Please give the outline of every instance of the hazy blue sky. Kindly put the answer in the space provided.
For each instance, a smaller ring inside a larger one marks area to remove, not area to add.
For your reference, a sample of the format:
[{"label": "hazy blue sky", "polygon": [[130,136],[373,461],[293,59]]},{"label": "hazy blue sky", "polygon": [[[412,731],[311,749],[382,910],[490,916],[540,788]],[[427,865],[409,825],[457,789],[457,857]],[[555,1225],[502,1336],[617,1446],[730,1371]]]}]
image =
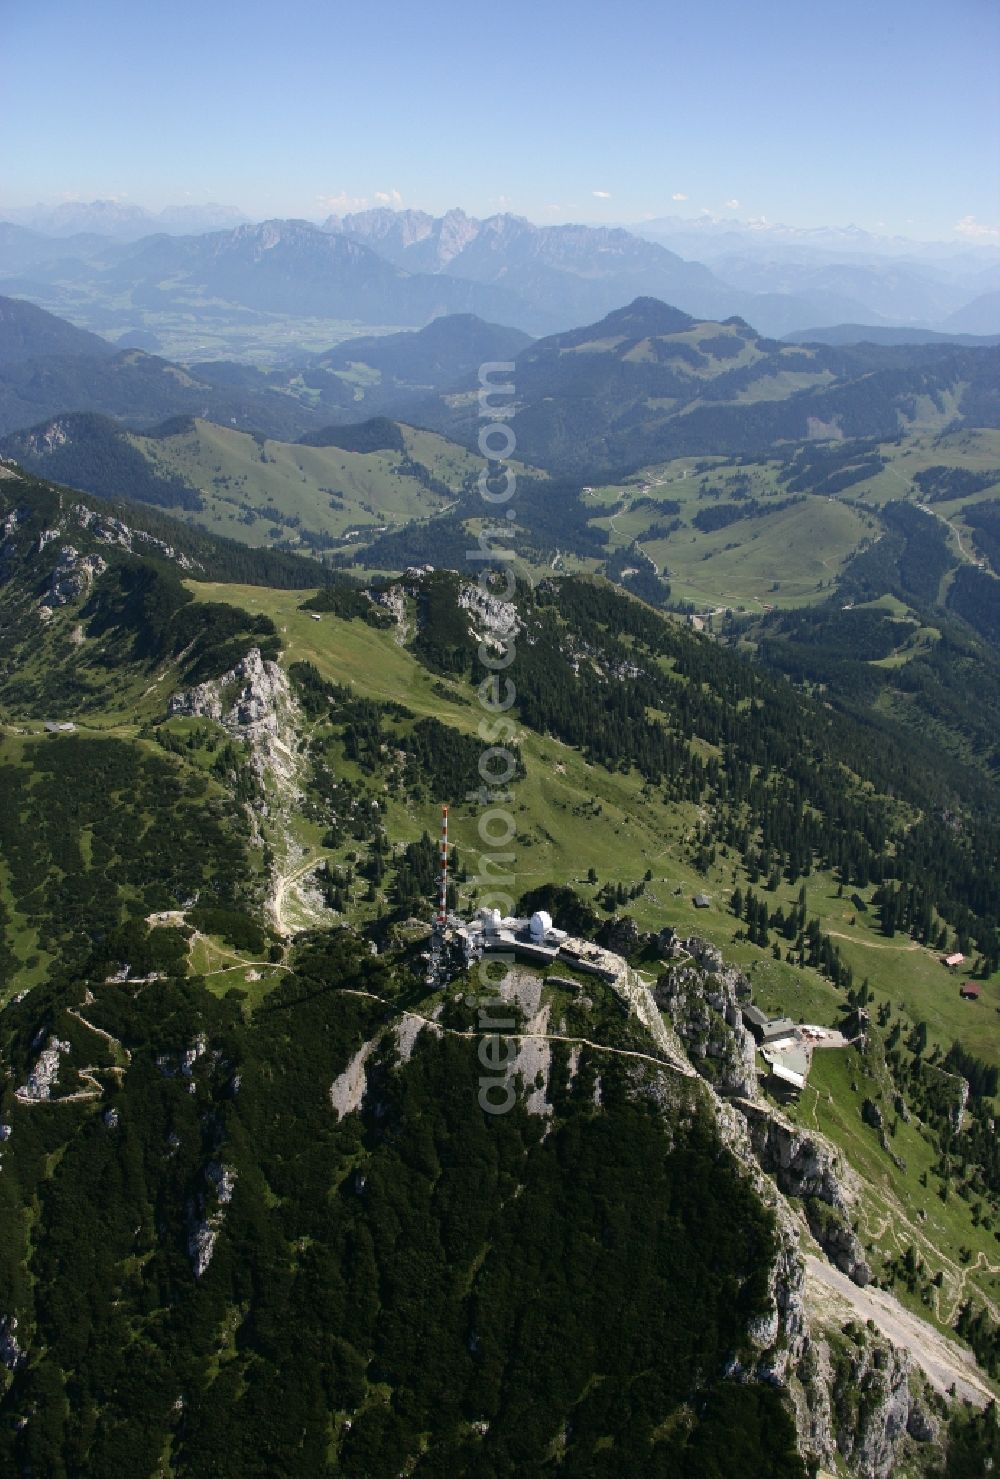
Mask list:
[{"label": "hazy blue sky", "polygon": [[438,212],[457,203],[477,215],[508,208],[538,220],[623,220],[703,210],[803,224],[848,223],[931,238],[1000,228],[1000,10],[995,0],[846,0],[827,6],[800,0],[684,0],[683,4],[588,0],[443,0],[406,4],[383,0],[181,0],[144,6],[140,0],[0,0],[0,207],[68,197],[123,196],[154,208],[190,200],[236,204],[251,214],[311,216],[385,199]]}]

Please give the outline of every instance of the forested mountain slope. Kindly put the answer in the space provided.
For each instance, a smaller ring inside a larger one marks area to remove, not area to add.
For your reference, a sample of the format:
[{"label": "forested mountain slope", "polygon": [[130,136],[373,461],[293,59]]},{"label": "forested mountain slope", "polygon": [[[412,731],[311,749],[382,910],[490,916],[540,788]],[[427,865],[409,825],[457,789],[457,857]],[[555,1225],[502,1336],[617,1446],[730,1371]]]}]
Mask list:
[{"label": "forested mountain slope", "polygon": [[781,440],[804,440],[833,427],[836,437],[892,437],[911,419],[921,397],[952,398],[955,415],[967,414],[972,425],[996,425],[999,350],[957,350],[949,346],[794,346],[767,340],[739,319],[716,324],[697,321],[652,299],[640,299],[590,327],[540,341],[519,354],[514,375],[518,409],[514,421],[520,452],[528,461],[556,470],[592,476],[599,471],[630,471],[654,460],[685,455],[757,453]]},{"label": "forested mountain slope", "polygon": [[[848,718],[599,580],[554,578],[503,603],[447,570],[305,593],[302,560],[239,549],[144,510],[131,522],[96,501],[13,474],[0,479],[0,766],[4,925],[0,1174],[0,1450],[11,1473],[354,1474],[610,1475],[799,1476],[837,1461],[865,1479],[983,1465],[997,1436],[990,1416],[952,1414],[923,1367],[821,1297],[801,1255],[833,1248],[979,1357],[954,1369],[979,1403],[996,1375],[994,1264],[1000,1169],[989,1137],[1000,1032],[965,1038],[955,982],[935,956],[963,944],[980,976],[979,1024],[997,1002],[996,793],[986,779]],[[426,983],[425,945],[438,803],[451,801],[457,907],[477,907],[480,643],[516,637],[514,868],[523,908],[543,907],[617,954],[614,979],[520,966],[498,986],[509,1114],[483,1113],[481,981],[460,971],[443,991]],[[759,1088],[740,1006],[752,997],[772,1008],[866,1033],[825,1060],[843,1065],[844,1081],[783,1112]],[[918,1226],[919,1174],[948,1189],[942,1225]],[[781,1142],[815,1180],[770,1179]],[[971,1088],[957,1127],[943,1085],[957,1073]],[[871,917],[847,928],[837,882]],[[912,1268],[891,1236],[902,1225],[911,1237]]]}]

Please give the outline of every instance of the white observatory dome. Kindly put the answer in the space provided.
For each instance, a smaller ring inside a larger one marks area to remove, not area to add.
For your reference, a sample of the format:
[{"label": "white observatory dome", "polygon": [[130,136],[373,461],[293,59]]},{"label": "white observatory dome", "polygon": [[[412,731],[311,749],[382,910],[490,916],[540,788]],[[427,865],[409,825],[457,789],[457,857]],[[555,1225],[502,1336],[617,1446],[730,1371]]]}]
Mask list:
[{"label": "white observatory dome", "polygon": [[552,928],[553,922],[549,913],[545,911],[538,911],[531,916],[529,928],[531,937],[536,940],[542,940]]}]

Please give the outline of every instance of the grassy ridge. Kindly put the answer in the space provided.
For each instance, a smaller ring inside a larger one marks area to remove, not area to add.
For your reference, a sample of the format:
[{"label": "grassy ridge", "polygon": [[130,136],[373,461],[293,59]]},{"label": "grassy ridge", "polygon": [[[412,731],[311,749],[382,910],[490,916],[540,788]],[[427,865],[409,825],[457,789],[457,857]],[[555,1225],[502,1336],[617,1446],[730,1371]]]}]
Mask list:
[{"label": "grassy ridge", "polygon": [[177,476],[201,492],[205,508],[189,516],[209,530],[259,546],[284,541],[303,547],[303,531],[322,537],[321,547],[340,545],[351,528],[401,524],[439,512],[449,500],[449,489],[458,490],[477,468],[471,455],[439,435],[403,428],[406,453],[391,451],[361,453],[261,439],[196,419],[191,429],[163,438],[132,437],[133,443],[161,474]]}]

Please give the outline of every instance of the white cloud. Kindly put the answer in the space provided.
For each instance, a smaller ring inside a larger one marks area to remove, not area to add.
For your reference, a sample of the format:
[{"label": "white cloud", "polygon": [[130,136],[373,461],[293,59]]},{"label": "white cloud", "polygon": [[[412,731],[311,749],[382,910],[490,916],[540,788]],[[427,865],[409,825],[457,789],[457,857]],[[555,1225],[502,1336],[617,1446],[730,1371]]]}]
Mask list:
[{"label": "white cloud", "polygon": [[978,221],[974,215],[969,214],[960,219],[953,228],[955,233],[969,240],[983,242],[1000,242],[1000,227],[987,225]]},{"label": "white cloud", "polygon": [[368,197],[352,196],[346,192],[342,191],[336,194],[320,194],[315,198],[320,206],[334,213],[356,211],[366,209],[370,204]]},{"label": "white cloud", "polygon": [[595,190],[591,193],[597,198],[602,199],[610,199],[611,197],[610,192],[602,190]]},{"label": "white cloud", "polygon": [[688,200],[688,195],[682,192],[675,192],[672,196],[672,200],[676,202],[682,202]]},{"label": "white cloud", "polygon": [[333,213],[346,213],[362,211],[371,207],[373,202],[377,205],[398,209],[402,206],[403,200],[399,190],[393,189],[386,191],[375,191],[372,196],[356,196],[344,191],[333,194],[318,194],[316,199],[319,206]]},{"label": "white cloud", "polygon": [[740,204],[738,199],[733,198],[727,201],[726,204],[727,209],[735,210],[739,208]]}]

